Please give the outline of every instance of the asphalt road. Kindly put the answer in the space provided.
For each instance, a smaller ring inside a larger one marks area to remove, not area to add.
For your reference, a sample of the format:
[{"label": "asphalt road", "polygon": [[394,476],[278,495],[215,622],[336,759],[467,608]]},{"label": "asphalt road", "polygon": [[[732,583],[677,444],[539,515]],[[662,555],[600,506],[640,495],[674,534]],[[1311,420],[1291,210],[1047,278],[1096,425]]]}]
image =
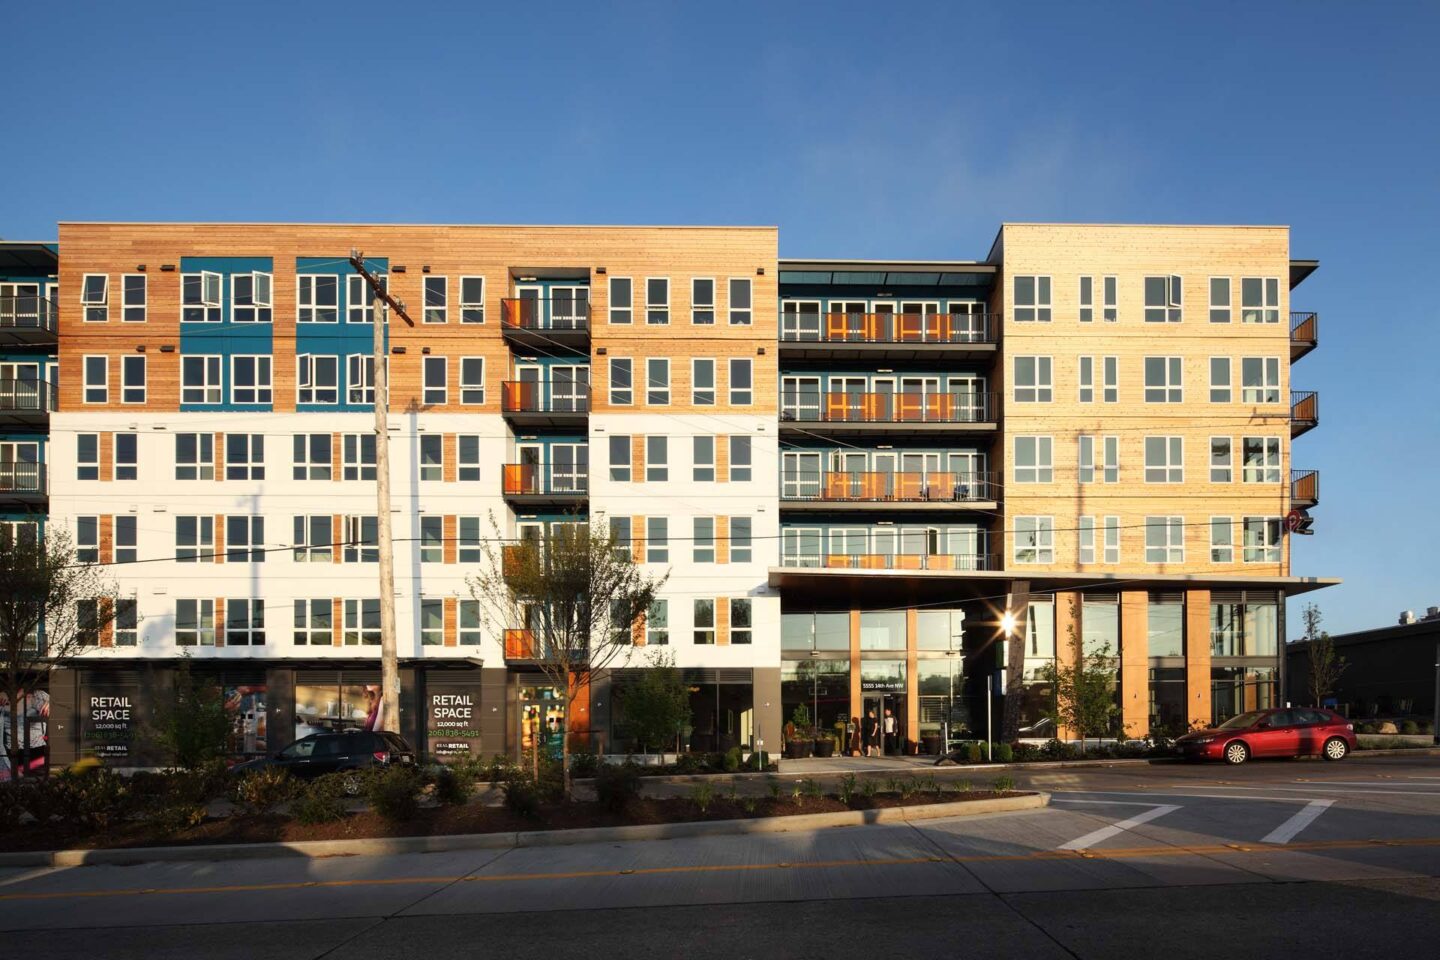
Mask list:
[{"label": "asphalt road", "polygon": [[1377,957],[1429,955],[1440,918],[1440,758],[1364,757],[1337,764],[1308,761],[1257,762],[1243,767],[1143,765],[1036,771],[1015,778],[1054,794],[1052,808],[1028,813],[788,834],[366,858],[298,859],[0,871],[0,939],[8,956],[119,958],[504,957],[694,958],[1055,957]]}]

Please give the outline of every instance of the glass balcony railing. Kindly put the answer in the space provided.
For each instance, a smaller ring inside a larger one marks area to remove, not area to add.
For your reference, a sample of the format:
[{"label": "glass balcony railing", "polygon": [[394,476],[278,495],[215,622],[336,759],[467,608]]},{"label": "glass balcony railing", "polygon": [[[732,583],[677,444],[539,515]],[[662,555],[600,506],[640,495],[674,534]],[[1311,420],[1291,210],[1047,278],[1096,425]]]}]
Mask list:
[{"label": "glass balcony railing", "polygon": [[983,392],[867,392],[835,391],[827,392],[785,389],[782,392],[781,421],[832,423],[988,423],[993,421],[997,405],[995,394]]},{"label": "glass balcony railing", "polygon": [[962,472],[928,471],[923,472],[845,471],[814,472],[783,470],[781,480],[781,499],[790,501],[847,503],[922,502],[959,503],[992,501],[996,499],[998,484],[992,472]]},{"label": "glass balcony railing", "polygon": [[524,496],[585,497],[588,492],[588,466],[582,465],[566,468],[557,465],[547,466],[532,464],[504,464],[502,470],[502,492],[504,496]]},{"label": "glass balcony railing", "polygon": [[502,381],[502,413],[511,414],[588,414],[590,403],[590,387],[588,383],[573,380],[544,382],[528,381]]},{"label": "glass balcony railing", "polygon": [[842,554],[783,554],[781,560],[782,566],[791,567],[823,569],[938,571],[990,571],[1002,569],[998,557],[985,554],[907,554],[901,553],[879,554]]},{"label": "glass balcony railing", "polygon": [[786,310],[782,316],[781,340],[787,342],[902,344],[983,344],[995,342],[994,331],[998,325],[998,316],[982,312],[952,313],[828,313]]}]

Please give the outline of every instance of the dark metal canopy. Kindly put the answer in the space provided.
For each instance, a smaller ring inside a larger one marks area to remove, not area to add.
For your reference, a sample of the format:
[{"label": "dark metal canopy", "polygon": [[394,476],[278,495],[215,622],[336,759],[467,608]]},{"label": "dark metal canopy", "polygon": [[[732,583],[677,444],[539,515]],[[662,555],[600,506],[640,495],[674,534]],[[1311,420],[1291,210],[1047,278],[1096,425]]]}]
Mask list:
[{"label": "dark metal canopy", "polygon": [[0,241],[0,273],[9,274],[53,275],[58,271],[58,247],[57,243],[10,241]]}]

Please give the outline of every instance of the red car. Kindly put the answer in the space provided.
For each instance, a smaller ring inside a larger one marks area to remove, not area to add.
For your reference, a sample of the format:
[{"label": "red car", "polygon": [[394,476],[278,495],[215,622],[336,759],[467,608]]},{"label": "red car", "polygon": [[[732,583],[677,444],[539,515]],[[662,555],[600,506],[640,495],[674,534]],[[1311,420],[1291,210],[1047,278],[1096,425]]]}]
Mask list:
[{"label": "red car", "polygon": [[1221,759],[1231,764],[1242,764],[1252,757],[1293,757],[1318,755],[1328,760],[1342,760],[1356,746],[1356,740],[1352,723],[1334,711],[1309,708],[1286,708],[1245,712],[1215,727],[1186,734],[1176,740],[1176,747],[1186,759]]}]

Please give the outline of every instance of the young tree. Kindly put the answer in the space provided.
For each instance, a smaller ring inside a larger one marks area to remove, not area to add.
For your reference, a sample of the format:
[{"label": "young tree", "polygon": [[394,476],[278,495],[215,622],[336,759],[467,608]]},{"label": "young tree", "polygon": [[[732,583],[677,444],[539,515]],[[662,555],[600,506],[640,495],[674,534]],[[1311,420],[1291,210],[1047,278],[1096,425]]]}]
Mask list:
[{"label": "young tree", "polygon": [[[469,580],[470,593],[479,603],[482,621],[491,633],[503,635],[506,660],[521,660],[538,668],[560,694],[568,723],[575,701],[598,674],[627,661],[633,650],[632,629],[651,605],[668,576],[650,577],[634,561],[630,544],[618,542],[612,534],[600,535],[586,522],[551,523],[540,538],[506,542],[492,514],[492,536],[484,546],[481,571]],[[569,736],[561,730],[563,790],[567,799],[572,795]]]},{"label": "young tree", "polygon": [[1304,639],[1314,641],[1321,635],[1320,627],[1323,617],[1317,604],[1309,601],[1302,610],[1302,619],[1304,626]]},{"label": "young tree", "polygon": [[1322,631],[1308,643],[1309,667],[1309,690],[1312,700],[1312,705],[1318,708],[1323,704],[1324,700],[1333,694],[1339,679],[1348,668],[1349,664],[1344,657],[1338,655],[1333,641],[1328,632]]},{"label": "young tree", "polygon": [[20,725],[27,694],[47,681],[50,670],[66,664],[99,641],[100,634],[116,617],[115,584],[104,576],[100,564],[77,563],[68,532],[53,525],[40,534],[38,525],[0,528],[0,690],[9,705],[6,741],[8,768],[16,775],[22,774]]},{"label": "young tree", "polygon": [[675,741],[683,727],[690,720],[691,712],[688,687],[670,652],[656,649],[649,653],[646,665],[635,682],[625,688],[623,698],[625,720],[643,747],[662,744]]},{"label": "young tree", "polygon": [[194,677],[188,652],[181,660],[174,677],[173,688],[159,695],[150,737],[173,764],[180,769],[194,770],[224,755],[231,722],[225,711],[224,692],[218,685]]},{"label": "young tree", "polygon": [[[1083,656],[1075,663],[1048,663],[1041,671],[1041,677],[1053,686],[1056,700],[1048,714],[1057,725],[1063,725],[1079,735],[1083,754],[1087,737],[1092,734],[1101,735],[1112,730],[1119,710],[1115,697],[1116,664],[1110,646],[1106,644]],[[1072,629],[1071,649],[1077,647]]]}]

